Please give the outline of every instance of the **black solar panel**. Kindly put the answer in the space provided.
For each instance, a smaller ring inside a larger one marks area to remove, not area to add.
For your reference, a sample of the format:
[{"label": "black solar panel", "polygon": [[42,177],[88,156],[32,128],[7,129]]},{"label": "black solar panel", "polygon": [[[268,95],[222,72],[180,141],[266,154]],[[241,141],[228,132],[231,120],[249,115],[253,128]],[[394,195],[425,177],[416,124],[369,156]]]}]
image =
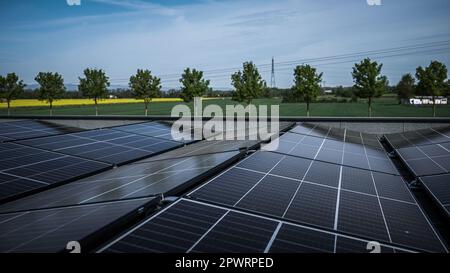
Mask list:
[{"label": "black solar panel", "polygon": [[23,120],[25,121],[5,122],[0,122],[0,142],[3,141],[15,140],[32,138],[46,136],[69,133],[72,132],[79,131],[82,129],[75,128],[43,122],[30,120]]},{"label": "black solar panel", "polygon": [[[415,244],[413,237],[407,237],[410,242],[402,241],[399,237],[391,238],[383,210],[394,210],[397,203],[404,203],[419,211],[418,205],[407,187],[405,182],[400,176],[360,169],[269,152],[256,152],[239,163],[188,194],[189,198],[230,206],[253,213],[257,213],[354,235],[387,243],[392,243],[417,248],[423,247]],[[440,238],[430,236],[436,245],[441,244]],[[428,223],[428,229],[423,229],[424,233],[434,232]],[[382,206],[380,200],[393,200]],[[420,221],[427,222],[426,218],[422,213]],[[432,249],[421,248],[428,251]]]},{"label": "black solar panel", "polygon": [[184,145],[182,143],[145,136],[143,136],[107,129],[102,129],[58,136],[49,137],[20,141],[19,144],[27,145],[44,149],[95,160],[118,165],[124,164],[136,160],[170,149]]},{"label": "black solar panel", "polygon": [[450,216],[450,174],[443,175],[439,175],[433,176],[421,177],[420,180],[427,190],[436,201],[442,208],[446,213],[449,218]]},{"label": "black solar panel", "polygon": [[0,202],[13,198],[16,196],[51,185],[75,179],[110,168],[111,166],[107,164],[99,162],[42,150],[19,145],[11,143],[2,143],[0,146],[0,172],[2,179],[0,190]]},{"label": "black solar panel", "polygon": [[136,124],[113,127],[112,129],[140,135],[148,136],[158,138],[169,140],[178,141],[186,143],[189,143],[194,141],[192,133],[175,132],[172,136],[171,125],[157,122],[149,122],[147,123],[140,123]]},{"label": "black solar panel", "polygon": [[[162,211],[152,216],[102,248],[100,252],[116,253],[167,252],[174,252],[178,253],[189,252],[196,253],[201,252],[218,253],[231,252],[246,253],[261,253],[265,252],[278,253],[344,252],[350,251],[369,252],[366,248],[368,241],[358,238],[339,235],[335,233],[317,230],[272,219],[193,201],[181,199]],[[406,252],[410,251],[381,243],[381,252],[388,252],[399,251]]]},{"label": "black solar panel", "polygon": [[92,243],[94,239],[114,227],[123,226],[126,219],[132,215],[139,215],[139,209],[144,207],[157,200],[153,198],[141,199],[70,207],[14,213],[2,215],[0,219],[0,253],[15,252],[24,252],[28,253],[45,252],[56,252],[65,251],[67,243],[71,241],[78,241],[81,245],[81,252],[87,251],[92,247]]},{"label": "black solar panel", "polygon": [[181,158],[177,159],[132,164],[124,166],[93,176],[64,185],[15,201],[4,204],[0,206],[0,213],[33,209],[63,206],[120,200],[144,197],[161,194],[169,195],[176,194],[201,178],[219,168],[220,168],[229,161],[235,159],[239,156],[238,152],[227,152],[225,153],[213,154]]},{"label": "black solar panel", "polygon": [[420,130],[404,132],[405,133],[386,134],[385,137],[392,146],[397,149],[412,146],[418,146],[432,144],[436,144],[450,142],[450,127],[442,127],[440,128],[429,128]]},{"label": "black solar panel", "polygon": [[[343,129],[336,129],[328,128],[321,130],[321,134],[313,134],[308,132],[309,128],[304,128],[303,125],[294,128],[282,135],[279,139],[278,147],[275,147],[276,143],[270,144],[271,150],[281,154],[285,154],[337,164],[341,164],[354,167],[394,174],[398,174],[398,170],[394,166],[375,135],[364,134]],[[298,133],[299,129],[302,133]]]},{"label": "black solar panel", "polygon": [[416,146],[397,149],[396,152],[405,163],[416,176],[432,175],[450,173],[450,150],[449,150],[440,144],[430,144],[432,145],[420,146]]}]

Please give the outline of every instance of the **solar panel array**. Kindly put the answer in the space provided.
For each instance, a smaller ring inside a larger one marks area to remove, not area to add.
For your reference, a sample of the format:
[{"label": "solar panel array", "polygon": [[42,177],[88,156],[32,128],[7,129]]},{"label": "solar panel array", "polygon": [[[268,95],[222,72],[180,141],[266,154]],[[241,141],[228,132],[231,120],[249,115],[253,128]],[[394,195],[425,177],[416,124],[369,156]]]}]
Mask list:
[{"label": "solar panel array", "polygon": [[101,171],[111,167],[110,165],[100,162],[94,161],[29,147],[24,146],[13,143],[0,143],[0,202],[10,199],[28,192],[52,185],[82,177],[86,175]]},{"label": "solar panel array", "polygon": [[[268,253],[287,252],[306,253],[321,252],[338,253],[353,252],[367,252],[366,246],[369,241],[359,238],[335,233],[252,214],[232,209],[203,203],[185,199],[180,199],[171,206],[150,218],[101,249],[102,252],[113,253],[140,253],[144,252],[153,253],[180,253],[184,252],[193,253],[224,253],[228,252],[239,253],[254,253],[261,252]],[[408,252],[409,250],[381,244],[381,252],[385,253],[402,252]]]},{"label": "solar panel array", "polygon": [[4,122],[0,122],[0,142],[15,140],[32,138],[53,135],[68,133],[81,130],[61,125],[52,124],[38,121],[28,120],[22,120],[24,121]]},{"label": "solar panel array", "polygon": [[183,144],[179,142],[144,136],[129,133],[108,129],[102,129],[75,133],[20,141],[16,143],[47,150],[104,162],[117,165],[124,164],[133,161],[170,149],[182,146]]},{"label": "solar panel array", "polygon": [[[291,252],[314,251],[327,252],[366,251],[367,241],[376,241],[384,245],[386,251],[416,251],[447,252],[446,248],[401,177],[388,167],[378,171],[373,168],[367,150],[374,158],[389,160],[385,152],[381,154],[382,150],[378,138],[349,131],[300,125],[281,137],[280,148],[276,152],[258,151],[187,194],[185,198],[114,241],[103,250],[110,252]],[[341,158],[335,161],[317,157],[324,148],[336,151]],[[345,161],[346,156],[362,155],[364,150],[366,166],[361,166],[352,161]],[[379,164],[384,167],[390,164]]]},{"label": "solar panel array", "polygon": [[[80,241],[83,249],[92,250],[107,238],[115,238],[100,250],[107,252],[283,252],[369,252],[368,243],[379,242],[383,253],[418,252],[447,252],[446,247],[393,164],[376,136],[347,130],[306,124],[300,124],[280,137],[279,147],[275,147],[275,142],[241,160],[245,152],[258,146],[261,140],[231,141],[186,141],[172,136],[169,125],[155,121],[103,129],[34,138],[5,136],[7,143],[0,143],[0,214],[0,252],[64,252],[68,241]],[[446,189],[447,174],[421,177],[421,181],[444,209],[448,209],[450,195]],[[181,196],[177,200],[116,238],[117,233],[131,223],[140,219],[164,197],[172,195]],[[443,156],[421,145],[413,145],[431,157]],[[446,149],[446,143],[434,137],[431,144]],[[442,136],[447,131],[439,129],[435,131]]]},{"label": "solar panel array", "polygon": [[450,171],[450,127],[440,127],[409,132],[386,135],[385,138],[395,150],[396,153],[404,163],[418,179],[427,191],[433,198],[440,207],[445,211],[447,216],[450,216],[449,207],[450,186],[448,183]]},{"label": "solar panel array", "polygon": [[241,156],[238,151],[182,157],[178,158],[158,160],[157,158],[151,162],[139,162],[120,167],[109,171],[64,185],[12,202],[0,206],[0,213],[23,211],[28,210],[103,202],[131,199],[152,196],[176,194],[196,181],[205,176],[212,173],[230,161],[236,160]]}]

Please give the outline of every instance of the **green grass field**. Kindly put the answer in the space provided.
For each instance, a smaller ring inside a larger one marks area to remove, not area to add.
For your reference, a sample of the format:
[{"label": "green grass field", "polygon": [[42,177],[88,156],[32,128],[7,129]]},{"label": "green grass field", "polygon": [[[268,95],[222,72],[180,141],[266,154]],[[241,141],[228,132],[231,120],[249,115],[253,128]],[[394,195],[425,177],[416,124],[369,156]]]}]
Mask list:
[{"label": "green grass field", "polygon": [[[432,113],[432,106],[423,106],[399,105],[396,98],[387,96],[375,100],[372,111],[373,117],[431,117]],[[311,116],[334,117],[367,117],[367,105],[363,100],[356,103],[315,103],[311,104]],[[99,115],[144,115],[144,105],[140,103],[129,103],[127,104],[105,104],[99,106]],[[280,116],[306,116],[306,105],[303,103],[281,103],[281,99],[258,99],[253,102],[256,105],[267,105],[280,104]],[[68,106],[54,107],[53,115],[95,115],[94,107],[90,105],[82,105],[78,106]],[[47,107],[18,107],[11,110],[11,115],[48,115],[49,112]],[[178,102],[158,102],[150,104],[150,115],[170,115],[171,109]],[[229,104],[235,104],[237,103],[229,99],[212,99],[203,101],[203,106],[211,104],[216,104],[222,106]],[[437,106],[437,117],[450,117],[450,105]],[[6,115],[7,111],[3,107],[0,111],[0,115]],[[192,108],[192,103],[187,104]]]}]

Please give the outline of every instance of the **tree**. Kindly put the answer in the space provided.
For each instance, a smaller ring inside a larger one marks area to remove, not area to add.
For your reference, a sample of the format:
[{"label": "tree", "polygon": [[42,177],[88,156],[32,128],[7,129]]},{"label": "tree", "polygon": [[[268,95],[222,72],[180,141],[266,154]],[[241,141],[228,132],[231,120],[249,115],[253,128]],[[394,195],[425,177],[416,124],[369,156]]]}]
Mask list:
[{"label": "tree", "polygon": [[380,97],[385,91],[388,85],[388,81],[386,76],[381,75],[382,64],[379,64],[375,61],[371,62],[370,58],[366,58],[358,64],[354,65],[352,74],[354,81],[355,96],[362,98],[368,98],[368,116],[371,117],[372,115],[372,102],[373,98]]},{"label": "tree", "polygon": [[235,73],[231,76],[232,84],[234,86],[235,90],[233,94],[233,100],[240,102],[244,102],[250,104],[252,100],[261,96],[266,88],[267,88],[266,83],[262,78],[257,69],[255,65],[251,62],[245,62],[243,65],[243,72],[239,71]]},{"label": "tree", "polygon": [[80,82],[78,88],[83,95],[84,96],[94,100],[95,106],[95,112],[98,116],[98,100],[102,99],[107,97],[108,93],[108,88],[110,85],[109,79],[103,70],[93,69],[84,69],[84,74],[85,78],[79,78]]},{"label": "tree", "polygon": [[26,85],[24,84],[22,80],[19,80],[19,77],[14,73],[9,73],[4,77],[0,75],[0,100],[6,101],[7,105],[7,112],[9,116],[10,114],[10,107],[11,101],[18,98],[23,91]]},{"label": "tree", "polygon": [[415,80],[412,75],[409,73],[404,75],[403,75],[396,87],[397,96],[399,100],[399,104],[401,104],[402,100],[409,100],[414,94],[415,84]]},{"label": "tree", "polygon": [[161,79],[155,76],[151,76],[151,71],[138,69],[136,75],[130,77],[129,85],[133,94],[136,99],[143,99],[145,107],[145,115],[148,116],[148,106],[152,99],[161,95]]},{"label": "tree", "polygon": [[307,115],[309,118],[310,112],[310,103],[315,100],[320,93],[321,89],[320,85],[322,78],[323,73],[317,74],[316,69],[308,65],[298,65],[294,70],[294,85],[292,88],[294,92],[294,96],[301,98],[306,102],[307,108]]},{"label": "tree", "polygon": [[420,93],[432,96],[433,104],[433,117],[437,116],[436,115],[436,110],[435,97],[440,96],[442,92],[445,88],[445,82],[447,78],[447,69],[445,65],[437,61],[432,61],[429,66],[424,69],[420,65],[416,70],[416,77],[418,81],[417,87]]},{"label": "tree", "polygon": [[195,97],[202,97],[209,89],[210,81],[203,79],[203,72],[195,69],[186,68],[183,73],[181,79],[179,80],[182,85],[180,96],[185,102],[190,102]]},{"label": "tree", "polygon": [[57,73],[45,72],[41,72],[35,77],[35,81],[39,83],[40,87],[37,91],[39,100],[46,101],[50,106],[50,115],[54,114],[53,113],[53,102],[61,98],[65,94],[66,89],[64,85],[64,81],[61,75]]}]

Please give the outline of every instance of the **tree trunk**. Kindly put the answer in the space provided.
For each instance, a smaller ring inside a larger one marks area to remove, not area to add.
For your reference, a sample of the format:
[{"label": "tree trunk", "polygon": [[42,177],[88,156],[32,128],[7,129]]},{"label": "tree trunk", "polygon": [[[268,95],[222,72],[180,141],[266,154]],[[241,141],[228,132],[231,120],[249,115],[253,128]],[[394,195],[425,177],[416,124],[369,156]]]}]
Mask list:
[{"label": "tree trunk", "polygon": [[50,109],[49,113],[50,111],[50,116],[54,115],[53,114],[52,103],[50,100]]},{"label": "tree trunk", "polygon": [[370,96],[368,99],[368,116],[371,117],[372,117],[372,99]]},{"label": "tree trunk", "polygon": [[95,106],[95,115],[98,116],[98,109],[97,98],[94,98]]},{"label": "tree trunk", "polygon": [[435,100],[435,96],[432,97],[433,101],[433,117],[436,117],[436,107]]},{"label": "tree trunk", "polygon": [[7,115],[10,116],[10,100],[7,100]]},{"label": "tree trunk", "polygon": [[310,112],[309,101],[306,102],[307,108],[307,117],[311,116],[310,115]]}]

